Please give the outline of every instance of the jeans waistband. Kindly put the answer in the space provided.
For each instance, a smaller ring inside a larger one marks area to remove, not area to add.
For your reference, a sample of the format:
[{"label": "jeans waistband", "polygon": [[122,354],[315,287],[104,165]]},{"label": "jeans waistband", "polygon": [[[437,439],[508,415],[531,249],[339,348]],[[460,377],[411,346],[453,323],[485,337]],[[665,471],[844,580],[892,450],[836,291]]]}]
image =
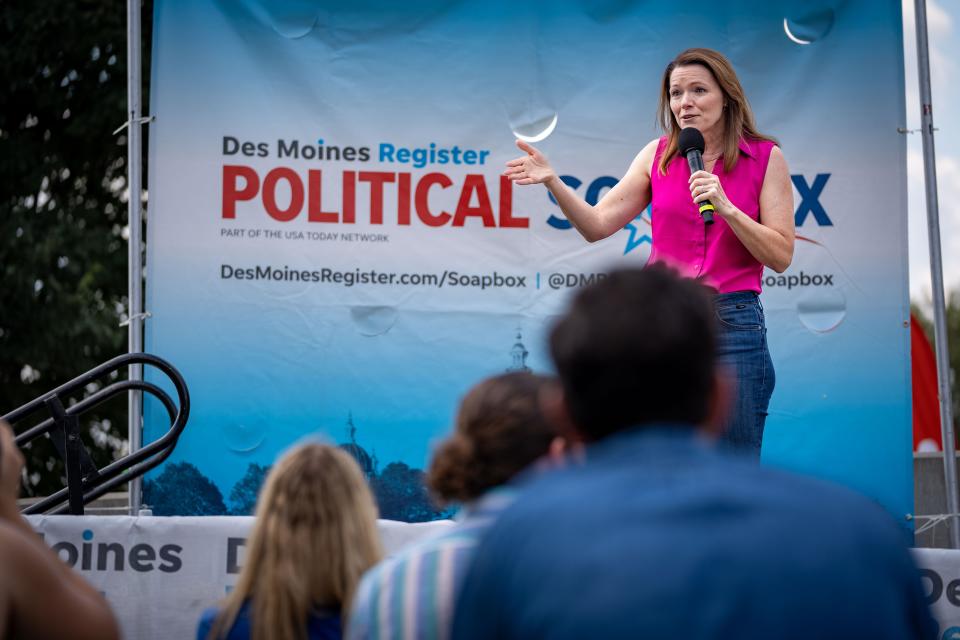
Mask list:
[{"label": "jeans waistband", "polygon": [[726,304],[750,303],[759,302],[759,297],[757,293],[752,291],[737,291],[720,294],[716,294],[713,298],[714,302],[714,306],[718,306]]}]

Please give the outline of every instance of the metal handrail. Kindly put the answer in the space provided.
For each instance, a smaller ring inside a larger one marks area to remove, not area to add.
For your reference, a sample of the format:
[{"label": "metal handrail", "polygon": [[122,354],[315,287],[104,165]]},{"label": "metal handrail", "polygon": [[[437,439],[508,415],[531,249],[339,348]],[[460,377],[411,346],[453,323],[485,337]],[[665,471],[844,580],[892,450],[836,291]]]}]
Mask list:
[{"label": "metal handrail", "polygon": [[[189,416],[190,406],[189,392],[182,376],[172,365],[159,357],[143,353],[133,353],[115,357],[0,418],[12,425],[42,409],[54,415],[15,437],[16,445],[21,446],[44,434],[62,429],[67,470],[68,486],[24,509],[23,513],[32,514],[48,512],[83,514],[83,506],[119,485],[126,483],[162,463],[172,452]],[[144,447],[122,457],[99,470],[92,467],[86,450],[80,447],[76,422],[78,415],[110,398],[130,390],[139,390],[149,392],[158,398],[164,406],[171,420],[171,427],[164,435]],[[155,384],[140,380],[128,380],[115,383],[68,407],[63,407],[63,400],[72,393],[114,371],[132,364],[150,364],[161,370],[173,382],[178,398],[179,409],[168,394]]]}]

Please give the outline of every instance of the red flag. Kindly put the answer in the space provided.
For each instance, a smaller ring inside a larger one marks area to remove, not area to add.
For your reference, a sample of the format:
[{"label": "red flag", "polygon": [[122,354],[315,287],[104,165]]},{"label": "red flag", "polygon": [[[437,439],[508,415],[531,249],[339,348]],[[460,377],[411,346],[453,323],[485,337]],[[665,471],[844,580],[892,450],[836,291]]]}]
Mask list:
[{"label": "red flag", "polygon": [[911,313],[911,341],[913,416],[913,448],[915,452],[922,441],[924,450],[942,450],[936,359],[928,339],[916,317]]}]

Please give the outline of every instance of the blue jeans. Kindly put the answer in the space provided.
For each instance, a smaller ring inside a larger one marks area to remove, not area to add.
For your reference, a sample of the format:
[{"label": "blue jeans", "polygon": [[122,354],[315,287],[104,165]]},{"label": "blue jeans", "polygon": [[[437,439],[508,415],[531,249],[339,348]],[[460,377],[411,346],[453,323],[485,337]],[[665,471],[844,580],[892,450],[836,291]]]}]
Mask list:
[{"label": "blue jeans", "polygon": [[740,453],[759,458],[763,433],[769,403],[775,384],[775,374],[767,343],[764,312],[756,293],[743,291],[716,295],[713,300],[717,324],[718,365],[736,377],[736,396],[732,405],[725,433],[721,440],[722,444]]}]

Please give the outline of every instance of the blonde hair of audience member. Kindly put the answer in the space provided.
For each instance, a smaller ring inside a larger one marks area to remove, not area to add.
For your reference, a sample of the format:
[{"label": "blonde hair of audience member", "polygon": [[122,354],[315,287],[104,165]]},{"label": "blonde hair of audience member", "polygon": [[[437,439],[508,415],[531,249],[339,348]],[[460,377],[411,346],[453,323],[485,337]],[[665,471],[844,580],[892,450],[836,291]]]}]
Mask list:
[{"label": "blonde hair of audience member", "polygon": [[381,559],[382,551],[376,524],[377,512],[374,500],[360,469],[348,453],[329,445],[312,443],[299,446],[282,457],[268,475],[257,503],[254,526],[244,563],[236,586],[228,597],[211,630],[210,638],[218,638],[232,627],[243,604],[250,600],[252,640],[306,638],[306,624],[312,610],[318,607],[339,608],[345,617],[356,587],[363,573]]}]

